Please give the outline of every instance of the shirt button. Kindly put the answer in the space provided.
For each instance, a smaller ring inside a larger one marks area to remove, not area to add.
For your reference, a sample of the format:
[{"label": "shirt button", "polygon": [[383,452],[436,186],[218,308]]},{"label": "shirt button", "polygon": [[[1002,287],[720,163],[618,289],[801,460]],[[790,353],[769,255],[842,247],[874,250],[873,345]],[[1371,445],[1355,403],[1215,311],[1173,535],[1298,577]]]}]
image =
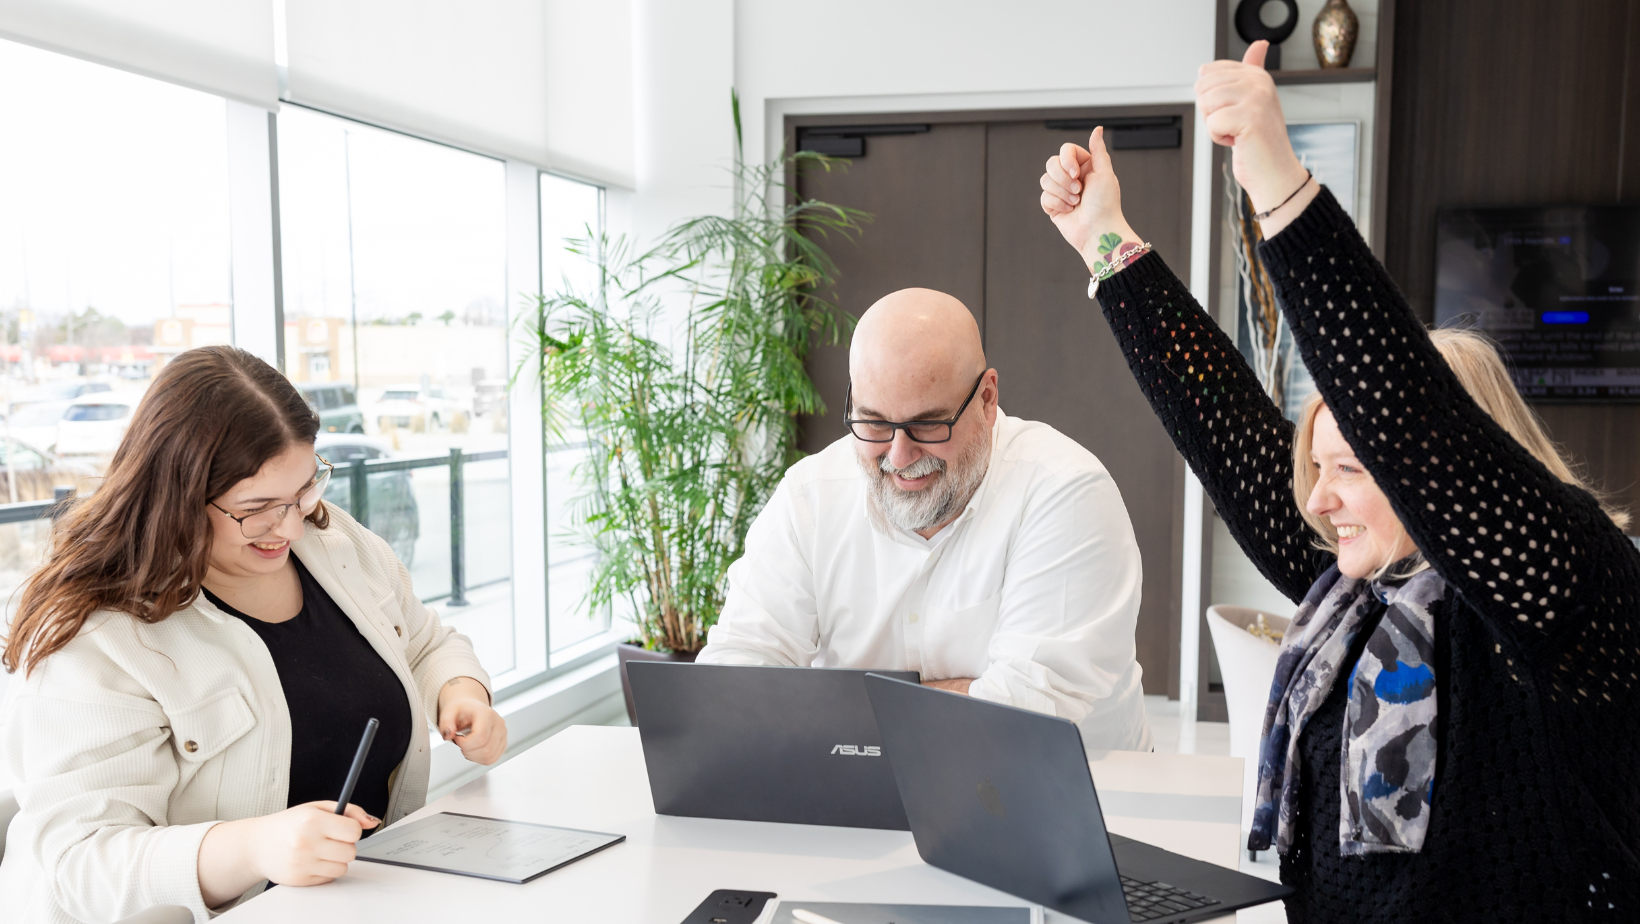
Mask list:
[{"label": "shirt button", "polygon": [[911,613],[909,616],[909,622],[916,624],[919,620],[919,615],[916,613]]},{"label": "shirt button", "polygon": [[189,740],[184,743],[184,748],[187,752],[192,753],[197,752],[198,748],[198,744],[194,740]]},{"label": "shirt button", "polygon": [[402,637],[402,627],[398,626],[395,626],[395,631],[398,636]]}]

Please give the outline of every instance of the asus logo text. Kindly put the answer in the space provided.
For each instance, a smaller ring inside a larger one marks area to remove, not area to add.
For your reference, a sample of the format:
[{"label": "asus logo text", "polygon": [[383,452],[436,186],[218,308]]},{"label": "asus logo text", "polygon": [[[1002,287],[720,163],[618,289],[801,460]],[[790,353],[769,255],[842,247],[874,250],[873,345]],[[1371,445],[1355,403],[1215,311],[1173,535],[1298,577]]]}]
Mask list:
[{"label": "asus logo text", "polygon": [[830,753],[834,755],[840,754],[847,756],[881,756],[881,746],[860,746],[839,744],[834,746]]}]

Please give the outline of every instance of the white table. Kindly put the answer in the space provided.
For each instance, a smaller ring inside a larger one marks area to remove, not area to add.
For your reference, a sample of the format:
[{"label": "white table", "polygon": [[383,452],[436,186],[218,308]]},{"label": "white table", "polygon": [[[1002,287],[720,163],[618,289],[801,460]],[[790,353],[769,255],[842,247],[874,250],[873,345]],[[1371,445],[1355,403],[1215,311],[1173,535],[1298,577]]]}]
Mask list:
[{"label": "white table", "polygon": [[[637,729],[575,725],[410,817],[450,811],[624,834],[628,840],[522,886],[356,861],[345,878],[314,888],[276,888],[225,915],[228,924],[332,924],[379,921],[391,924],[505,924],[509,922],[596,922],[600,924],[676,924],[715,888],[773,891],[788,899],[934,904],[1023,905],[1022,900],[924,864],[907,832],[656,816]],[[1240,852],[1241,759],[1228,757],[1102,751],[1093,755],[1092,766],[1110,831],[1234,869]],[[1049,912],[1048,922],[1074,920]]]}]

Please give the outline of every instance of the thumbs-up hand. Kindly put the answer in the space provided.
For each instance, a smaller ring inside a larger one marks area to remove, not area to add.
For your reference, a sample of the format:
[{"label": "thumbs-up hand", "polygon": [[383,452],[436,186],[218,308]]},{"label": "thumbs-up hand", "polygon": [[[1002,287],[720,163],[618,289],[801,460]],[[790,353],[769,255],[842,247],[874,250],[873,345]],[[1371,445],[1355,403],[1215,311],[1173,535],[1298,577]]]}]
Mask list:
[{"label": "thumbs-up hand", "polygon": [[[1279,205],[1305,182],[1306,172],[1290,145],[1275,83],[1263,66],[1269,43],[1261,40],[1250,45],[1242,61],[1219,60],[1202,65],[1195,88],[1197,105],[1213,142],[1232,148],[1232,171],[1238,183],[1246,190],[1256,210],[1261,212]],[[1303,202],[1283,208],[1281,226],[1301,212],[1313,192]],[[1266,227],[1267,238],[1275,233]]]},{"label": "thumbs-up hand", "polygon": [[1097,127],[1091,135],[1087,149],[1072,143],[1065,143],[1058,154],[1048,160],[1040,182],[1042,190],[1041,205],[1063,236],[1081,255],[1091,271],[1107,258],[1098,251],[1101,240],[1106,241],[1105,252],[1111,252],[1110,234],[1118,241],[1138,242],[1138,238],[1126,222],[1121,207],[1120,188],[1103,140],[1103,127]]}]

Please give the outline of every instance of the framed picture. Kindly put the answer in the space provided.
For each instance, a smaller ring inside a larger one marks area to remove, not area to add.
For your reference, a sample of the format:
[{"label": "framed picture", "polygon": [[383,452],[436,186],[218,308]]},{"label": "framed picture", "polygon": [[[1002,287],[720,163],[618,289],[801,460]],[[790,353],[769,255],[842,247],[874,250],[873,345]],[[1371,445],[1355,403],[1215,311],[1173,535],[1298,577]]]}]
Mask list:
[{"label": "framed picture", "polygon": [[1313,173],[1317,181],[1328,186],[1344,210],[1353,220],[1357,220],[1358,152],[1360,125],[1358,121],[1338,121],[1334,122],[1292,123],[1287,126],[1290,141],[1302,164]]},{"label": "framed picture", "polygon": [[[1259,374],[1261,381],[1289,419],[1297,420],[1306,401],[1316,392],[1315,385],[1301,359],[1288,327],[1273,305],[1252,305],[1249,300],[1258,298],[1247,269],[1255,257],[1238,249],[1236,256],[1240,283],[1236,289],[1238,346]],[[1325,184],[1352,220],[1357,217],[1360,123],[1355,121],[1289,123],[1286,130],[1300,161],[1320,183]],[[1239,238],[1238,223],[1251,220],[1251,207],[1239,191],[1231,193],[1239,204],[1234,208],[1247,210],[1230,216],[1232,241]]]},{"label": "framed picture", "polygon": [[[1357,218],[1357,196],[1359,122],[1354,121],[1296,123],[1288,125],[1289,138],[1302,164],[1309,169],[1319,183],[1326,185],[1352,220]],[[1284,415],[1296,421],[1306,401],[1315,391],[1314,382],[1299,356],[1290,332],[1283,323],[1279,336],[1286,359],[1281,372],[1285,378],[1281,392]]]}]

